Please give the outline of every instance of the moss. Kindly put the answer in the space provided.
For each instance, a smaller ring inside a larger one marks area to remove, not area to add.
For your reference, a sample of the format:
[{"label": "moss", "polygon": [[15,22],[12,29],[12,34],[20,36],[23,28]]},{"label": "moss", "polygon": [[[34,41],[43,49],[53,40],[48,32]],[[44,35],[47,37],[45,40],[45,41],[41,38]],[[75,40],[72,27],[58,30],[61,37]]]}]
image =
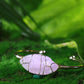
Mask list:
[{"label": "moss", "polygon": [[[75,69],[66,70],[58,69],[58,71],[57,72],[50,75],[46,76],[41,79],[34,79],[32,74],[31,74],[22,68],[23,67],[19,64],[19,60],[15,57],[14,52],[15,54],[15,51],[23,49],[28,49],[39,50],[44,49],[46,50],[46,54],[44,54],[52,58],[56,63],[66,65],[77,65],[80,63],[74,62],[68,59],[70,55],[75,55],[79,56],[75,53],[77,53],[76,48],[77,47],[72,48],[66,47],[65,46],[61,48],[56,48],[58,49],[53,48],[52,44],[51,46],[46,44],[45,42],[35,42],[28,40],[25,39],[23,40],[15,42],[17,41],[6,41],[0,42],[0,46],[2,44],[7,44],[3,46],[5,47],[3,48],[4,47],[0,47],[1,53],[2,51],[0,58],[1,56],[0,67],[0,84],[26,84],[26,83],[33,84],[33,83],[38,84],[43,84],[41,83],[48,84],[52,84],[50,83],[57,84],[55,83],[60,84],[61,84],[62,81],[62,84],[77,84],[79,80],[79,79],[83,79],[83,76],[84,72],[82,68],[81,69],[77,69],[73,70]],[[10,46],[8,46],[9,44],[10,42]]]}]

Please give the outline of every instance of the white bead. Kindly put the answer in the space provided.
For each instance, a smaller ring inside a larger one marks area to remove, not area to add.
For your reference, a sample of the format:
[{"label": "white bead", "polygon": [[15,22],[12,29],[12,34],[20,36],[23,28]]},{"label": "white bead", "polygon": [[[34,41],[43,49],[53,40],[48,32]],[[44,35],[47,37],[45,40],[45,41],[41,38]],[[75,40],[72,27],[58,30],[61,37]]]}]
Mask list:
[{"label": "white bead", "polygon": [[44,53],[42,52],[44,51],[39,51],[40,54]]},{"label": "white bead", "polygon": [[75,57],[76,56],[73,56],[73,60],[76,60]]},{"label": "white bead", "polygon": [[72,57],[69,57],[69,59],[72,59]]},{"label": "white bead", "polygon": [[45,53],[47,51],[44,50],[43,52]]},{"label": "white bead", "polygon": [[44,51],[39,51],[40,54],[45,53],[45,49]]}]

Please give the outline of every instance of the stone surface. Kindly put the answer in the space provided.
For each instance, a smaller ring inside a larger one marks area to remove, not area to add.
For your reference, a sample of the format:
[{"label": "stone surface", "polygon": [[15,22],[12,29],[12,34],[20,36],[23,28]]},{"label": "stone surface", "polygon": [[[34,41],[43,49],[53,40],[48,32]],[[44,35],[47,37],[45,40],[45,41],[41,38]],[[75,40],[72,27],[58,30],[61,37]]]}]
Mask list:
[{"label": "stone surface", "polygon": [[43,54],[33,54],[25,56],[21,59],[20,60],[21,65],[28,71],[31,73],[41,75],[46,75],[50,74],[54,72],[59,68],[58,64],[57,64],[53,61],[52,60],[50,57],[42,55]]}]

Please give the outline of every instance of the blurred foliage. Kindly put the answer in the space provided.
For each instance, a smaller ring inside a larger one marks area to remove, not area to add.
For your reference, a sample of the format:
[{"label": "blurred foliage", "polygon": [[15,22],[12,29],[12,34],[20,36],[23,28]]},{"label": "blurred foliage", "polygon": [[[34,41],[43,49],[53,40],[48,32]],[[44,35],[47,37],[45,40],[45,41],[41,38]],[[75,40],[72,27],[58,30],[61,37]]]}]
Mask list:
[{"label": "blurred foliage", "polygon": [[[36,21],[40,26],[40,29],[47,34],[49,38],[52,38],[52,39],[49,40],[52,41],[53,38],[54,40],[56,43],[58,39],[58,38],[65,39],[69,38],[75,40],[77,42],[78,46],[78,48],[79,52],[83,59],[84,59],[84,43],[83,45],[84,39],[83,41],[84,37],[84,23],[83,25],[84,21],[84,0],[67,0],[69,1],[63,0],[43,0],[39,7],[37,7],[39,8],[31,12],[31,14]],[[35,30],[36,32],[36,27]]]},{"label": "blurred foliage", "polygon": [[[20,34],[23,34],[25,36],[35,40],[38,40],[40,38],[38,34],[32,31],[29,26],[24,23],[26,22],[24,22],[22,17],[22,13],[19,12],[22,12],[17,10],[17,12],[14,7],[16,6],[12,7],[14,6],[9,5],[12,3],[8,3],[12,1],[8,0],[0,0],[0,15],[1,19],[6,19],[4,20],[10,21],[17,25],[22,31],[19,32],[23,32]],[[18,6],[21,8],[19,4]],[[16,4],[18,3],[17,0],[16,1],[17,3]],[[34,39],[37,38],[38,38],[38,39]],[[29,17],[30,17],[30,16],[29,15]],[[15,1],[14,1],[14,2],[15,2]]]},{"label": "blurred foliage", "polygon": [[[61,38],[65,38],[65,39],[69,38],[75,40],[77,42],[78,46],[78,48],[79,52],[83,59],[84,59],[84,46],[83,41],[84,43],[84,23],[83,25],[84,21],[84,0],[71,0],[65,1],[67,0],[43,0],[42,4],[40,5],[38,9],[32,12],[31,14],[41,27],[41,31],[42,29],[48,36],[52,38],[51,40],[54,39]],[[57,41],[56,39],[55,43]]]},{"label": "blurred foliage", "polygon": [[[0,45],[0,70],[0,84],[4,82],[1,81],[6,81],[9,83],[8,84],[13,81],[18,83],[19,82],[23,84],[30,83],[35,83],[35,82],[39,84],[40,83],[48,84],[53,82],[53,84],[58,83],[56,84],[60,84],[60,80],[62,83],[63,84],[70,84],[76,84],[82,80],[83,82],[84,76],[84,71],[80,69],[76,70],[67,70],[69,71],[63,70],[58,70],[54,78],[51,76],[50,75],[40,80],[32,79],[32,75],[27,72],[18,64],[17,65],[18,60],[15,58],[14,53],[16,50],[23,49],[44,50],[44,48],[47,52],[46,56],[47,55],[50,56],[56,63],[68,65],[74,65],[78,63],[67,61],[68,60],[67,58],[73,54],[80,57],[83,62],[84,62],[84,0],[0,0]],[[26,38],[27,36],[26,40],[20,35],[24,35]],[[29,39],[33,39],[34,41],[35,42],[28,40]],[[15,40],[13,41],[3,41],[5,40]],[[38,40],[40,41],[35,41]],[[45,39],[45,43],[44,41]]]}]

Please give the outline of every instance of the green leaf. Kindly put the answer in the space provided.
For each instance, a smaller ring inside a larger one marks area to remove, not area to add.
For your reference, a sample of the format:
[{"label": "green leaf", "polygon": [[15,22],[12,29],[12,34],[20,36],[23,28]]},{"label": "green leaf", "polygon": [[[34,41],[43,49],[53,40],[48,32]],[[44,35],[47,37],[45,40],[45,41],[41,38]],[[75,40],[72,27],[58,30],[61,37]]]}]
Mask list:
[{"label": "green leaf", "polygon": [[9,21],[13,22],[22,30],[22,34],[30,38],[35,40],[36,37],[37,39],[36,40],[40,38],[40,37],[37,33],[33,32],[29,26],[25,24],[22,17],[21,16],[13,7],[3,0],[1,0],[0,3],[0,13],[1,17]]}]

